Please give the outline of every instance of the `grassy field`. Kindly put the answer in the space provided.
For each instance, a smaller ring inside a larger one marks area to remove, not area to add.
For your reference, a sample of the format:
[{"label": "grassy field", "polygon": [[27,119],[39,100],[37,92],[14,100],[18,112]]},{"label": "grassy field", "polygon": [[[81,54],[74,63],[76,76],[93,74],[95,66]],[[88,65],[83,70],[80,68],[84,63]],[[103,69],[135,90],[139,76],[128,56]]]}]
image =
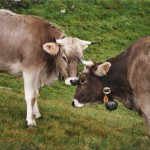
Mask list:
[{"label": "grassy field", "polygon": [[[107,111],[103,105],[93,105],[80,109],[76,109],[72,108],[71,103],[75,90],[75,87],[69,87],[60,82],[57,82],[50,86],[45,87],[40,90],[39,105],[43,118],[38,120],[37,121],[37,128],[33,129],[27,129],[25,120],[26,114],[26,106],[24,98],[23,82],[19,79],[5,74],[0,74],[0,150],[150,150],[150,141],[147,136],[145,122],[136,112],[130,111],[125,108],[119,103],[118,110],[111,112]],[[130,44],[134,41],[144,36],[150,35],[150,0],[32,0],[24,0],[24,2],[19,5],[13,2],[8,5],[4,1],[0,1],[0,8],[8,8],[18,13],[34,15],[40,16],[59,25],[61,29],[63,29],[67,35],[78,37],[85,40],[98,41],[99,44],[91,46],[85,51],[85,59],[90,59],[101,62],[120,53]],[[60,12],[65,9],[65,13]],[[80,70],[84,67],[81,65]]]}]

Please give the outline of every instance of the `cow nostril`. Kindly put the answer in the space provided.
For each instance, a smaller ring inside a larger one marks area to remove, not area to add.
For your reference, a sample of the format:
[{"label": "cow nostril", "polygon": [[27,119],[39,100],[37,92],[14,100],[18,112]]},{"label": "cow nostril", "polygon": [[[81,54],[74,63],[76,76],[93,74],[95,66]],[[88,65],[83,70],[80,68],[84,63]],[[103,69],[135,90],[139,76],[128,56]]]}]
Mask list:
[{"label": "cow nostril", "polygon": [[78,80],[74,79],[75,80],[70,80],[70,83],[73,85],[77,85],[78,84]]},{"label": "cow nostril", "polygon": [[72,106],[75,107],[74,101],[72,101]]}]

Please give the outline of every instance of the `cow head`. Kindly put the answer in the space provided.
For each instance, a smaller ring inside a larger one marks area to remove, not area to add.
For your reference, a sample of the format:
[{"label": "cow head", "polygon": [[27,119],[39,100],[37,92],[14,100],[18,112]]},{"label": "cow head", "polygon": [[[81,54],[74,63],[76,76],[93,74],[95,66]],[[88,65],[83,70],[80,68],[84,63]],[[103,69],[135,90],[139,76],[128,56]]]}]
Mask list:
[{"label": "cow head", "polygon": [[43,45],[43,49],[48,53],[51,55],[56,55],[57,57],[56,64],[58,69],[62,76],[64,76],[65,80],[65,84],[68,85],[72,85],[73,82],[77,80],[78,80],[77,73],[78,71],[78,67],[79,59],[82,59],[83,57],[83,51],[93,42],[81,40],[77,38],[67,37],[66,37],[62,39],[57,39],[56,42],[47,43]]},{"label": "cow head", "polygon": [[85,68],[81,75],[80,76],[78,81],[76,82],[78,86],[77,87],[76,92],[74,98],[72,102],[72,105],[75,107],[82,107],[87,103],[103,103],[104,92],[103,94],[104,87],[102,79],[107,73],[108,72],[111,65],[109,62],[106,62],[102,64],[98,64],[91,61],[82,61],[82,62],[85,66]]}]

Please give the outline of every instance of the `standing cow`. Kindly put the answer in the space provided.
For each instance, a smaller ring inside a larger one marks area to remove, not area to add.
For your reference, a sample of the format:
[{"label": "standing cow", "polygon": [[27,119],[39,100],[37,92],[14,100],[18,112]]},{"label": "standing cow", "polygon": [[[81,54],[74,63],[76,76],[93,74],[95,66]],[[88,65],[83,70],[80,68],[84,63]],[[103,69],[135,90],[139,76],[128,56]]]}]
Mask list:
[{"label": "standing cow", "polygon": [[127,50],[121,54],[113,58],[108,60],[104,63],[97,63],[90,61],[82,61],[86,68],[80,76],[79,80],[76,82],[78,85],[72,104],[75,107],[83,107],[85,103],[102,103],[105,101],[105,97],[112,97],[111,102],[115,98],[122,102],[128,109],[133,109],[139,112],[144,118],[146,122],[148,129],[148,134],[150,138],[150,35],[137,41],[127,48]]},{"label": "standing cow", "polygon": [[83,58],[83,50],[87,48],[92,42],[81,40],[77,38],[68,37],[61,31],[55,26],[46,21],[41,18],[33,16],[28,16],[16,14],[6,10],[0,10],[0,72],[8,73],[12,75],[23,76],[24,82],[25,98],[27,105],[27,116],[26,118],[28,126],[36,126],[35,118],[41,117],[38,107],[37,101],[37,97],[38,89],[43,86],[49,84],[58,79],[60,73],[65,79],[65,83],[70,86],[73,81],[77,79],[77,74],[79,59]]}]

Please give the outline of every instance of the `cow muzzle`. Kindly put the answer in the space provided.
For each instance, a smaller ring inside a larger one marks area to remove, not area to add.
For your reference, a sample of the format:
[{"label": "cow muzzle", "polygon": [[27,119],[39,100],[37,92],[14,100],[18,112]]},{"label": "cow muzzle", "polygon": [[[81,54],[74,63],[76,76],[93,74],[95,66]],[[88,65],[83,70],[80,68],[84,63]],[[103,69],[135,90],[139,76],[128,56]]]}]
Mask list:
[{"label": "cow muzzle", "polygon": [[65,84],[68,85],[78,85],[78,79],[80,78],[76,77],[69,77],[71,78],[67,78],[65,81]]},{"label": "cow muzzle", "polygon": [[80,108],[84,106],[84,104],[80,103],[79,103],[77,99],[73,99],[72,104],[72,106],[76,108]]}]

